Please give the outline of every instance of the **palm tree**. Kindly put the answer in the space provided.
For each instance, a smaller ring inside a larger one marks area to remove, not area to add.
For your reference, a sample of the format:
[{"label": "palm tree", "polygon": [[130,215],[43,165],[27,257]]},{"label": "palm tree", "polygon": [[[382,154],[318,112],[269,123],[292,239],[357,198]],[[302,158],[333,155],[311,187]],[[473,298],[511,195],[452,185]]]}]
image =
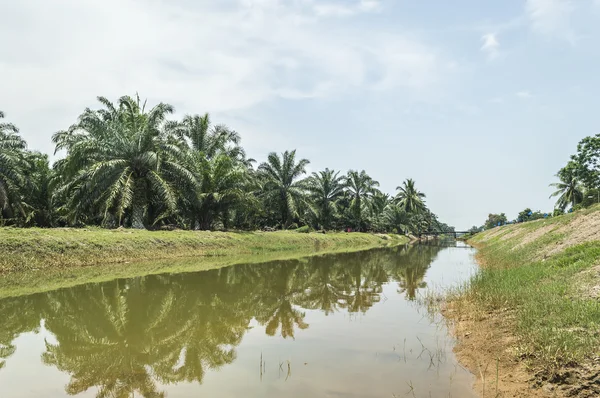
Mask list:
[{"label": "palm tree", "polygon": [[376,189],[380,183],[374,180],[363,170],[361,172],[350,170],[345,178],[345,183],[347,191],[351,195],[350,210],[354,225],[358,229],[362,229],[364,224],[363,215],[363,208],[366,203],[362,203],[367,200],[376,192]]},{"label": "palm tree", "polygon": [[[4,212],[10,217],[14,215],[14,209],[23,215],[23,209],[21,201],[22,191],[26,183],[26,176],[24,172],[27,164],[24,158],[26,144],[24,140],[19,136],[19,132],[16,126],[10,123],[0,123],[0,218]],[[4,113],[0,112],[0,119],[4,119]]]},{"label": "palm tree", "polygon": [[385,209],[383,213],[383,221],[387,231],[391,231],[395,229],[398,233],[407,233],[410,225],[410,218],[408,214],[404,209],[404,208],[396,204],[389,204]]},{"label": "palm tree", "polygon": [[101,217],[104,224],[113,217],[120,226],[124,215],[129,214],[133,228],[142,228],[149,223],[154,223],[175,210],[176,200],[175,185],[196,186],[193,174],[180,163],[183,151],[166,121],[166,116],[174,112],[172,105],[161,103],[147,112],[144,105],[140,104],[140,99],[126,96],[120,98],[117,107],[103,97],[97,98],[106,109],[94,110],[86,109],[80,117],[79,122],[67,130],[54,134],[53,139],[57,150],[67,149],[67,157],[57,163],[57,168],[66,178],[57,195],[64,192],[71,217],[75,221],[82,213],[90,212]]},{"label": "palm tree", "polygon": [[263,189],[267,200],[271,200],[277,205],[281,219],[282,227],[287,228],[291,222],[292,218],[298,215],[298,205],[304,200],[304,187],[303,183],[299,178],[306,173],[306,167],[310,162],[306,159],[302,159],[296,162],[296,150],[283,152],[281,159],[275,152],[269,154],[267,162],[261,164],[258,169],[265,181]]},{"label": "palm tree", "polygon": [[179,125],[175,124],[176,130],[181,137],[189,140],[189,145],[192,150],[203,154],[208,158],[214,158],[220,153],[224,153],[233,158],[242,159],[245,157],[245,153],[240,144],[241,139],[239,134],[224,125],[211,126],[210,116],[207,112],[203,116],[197,115],[190,116],[190,115],[185,116]]},{"label": "palm tree", "polygon": [[411,179],[407,179],[407,180],[403,182],[403,185],[396,188],[399,192],[396,197],[396,200],[401,207],[408,213],[418,213],[422,212],[426,208],[424,200],[426,196],[424,193],[418,191],[415,186],[415,181]]},{"label": "palm tree", "polygon": [[343,185],[344,177],[339,175],[339,172],[327,169],[314,174],[306,180],[306,189],[310,194],[311,208],[316,215],[318,224],[324,229],[330,229],[334,217],[337,212],[336,200],[343,195],[344,183]]},{"label": "palm tree", "polygon": [[550,198],[559,196],[555,207],[563,211],[570,205],[574,206],[583,201],[584,197],[583,187],[576,174],[574,168],[574,166],[571,161],[567,166],[560,170],[556,175],[560,181],[549,185],[557,189],[550,197]]},{"label": "palm tree", "polygon": [[200,159],[201,164],[200,185],[198,196],[199,204],[196,215],[201,229],[210,229],[215,218],[221,216],[224,227],[227,227],[229,209],[244,195],[244,184],[246,180],[246,170],[241,164],[225,154],[221,154],[213,159]]}]

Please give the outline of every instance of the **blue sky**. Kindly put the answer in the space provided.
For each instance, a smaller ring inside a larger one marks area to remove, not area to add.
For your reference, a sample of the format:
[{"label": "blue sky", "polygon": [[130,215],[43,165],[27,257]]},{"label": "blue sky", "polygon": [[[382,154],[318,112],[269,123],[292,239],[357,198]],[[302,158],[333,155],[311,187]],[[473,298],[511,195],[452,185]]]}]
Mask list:
[{"label": "blue sky", "polygon": [[217,1],[167,0],[19,0],[0,0],[0,49],[0,106],[8,120],[18,125],[31,148],[52,153],[51,134],[72,124],[85,106],[94,106],[97,94],[114,99],[137,92],[151,102],[164,101],[175,105],[178,114],[211,112],[214,122],[225,123],[240,132],[250,156],[262,161],[268,152],[297,148],[299,156],[311,159],[311,172],[327,167],[341,170],[364,169],[380,182],[383,190],[390,193],[406,178],[415,178],[418,188],[426,193],[429,206],[445,221],[462,229],[482,224],[489,212],[506,212],[510,218],[525,207],[551,211],[550,184],[556,171],[565,164],[580,139],[598,132],[597,95],[600,88],[600,0],[221,0]]}]

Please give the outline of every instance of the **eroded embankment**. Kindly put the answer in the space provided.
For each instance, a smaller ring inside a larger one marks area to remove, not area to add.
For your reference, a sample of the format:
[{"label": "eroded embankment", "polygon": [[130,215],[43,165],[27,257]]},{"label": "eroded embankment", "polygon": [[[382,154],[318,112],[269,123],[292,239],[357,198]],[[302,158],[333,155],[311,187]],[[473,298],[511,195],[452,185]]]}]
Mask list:
[{"label": "eroded embankment", "polygon": [[477,256],[482,269],[470,284],[449,295],[444,313],[451,322],[459,343],[455,349],[457,356],[478,378],[475,388],[483,396],[520,397],[570,396],[585,397],[600,397],[600,254],[600,208],[589,210],[550,219],[498,228],[477,235],[470,242],[479,249]]},{"label": "eroded embankment", "polygon": [[300,233],[288,231],[275,232],[150,231],[90,229],[30,229],[0,228],[0,297],[19,295],[87,282],[165,272],[182,272],[214,268],[238,263],[271,261],[334,252],[364,250],[377,247],[407,243],[409,238],[395,235],[356,233]]}]

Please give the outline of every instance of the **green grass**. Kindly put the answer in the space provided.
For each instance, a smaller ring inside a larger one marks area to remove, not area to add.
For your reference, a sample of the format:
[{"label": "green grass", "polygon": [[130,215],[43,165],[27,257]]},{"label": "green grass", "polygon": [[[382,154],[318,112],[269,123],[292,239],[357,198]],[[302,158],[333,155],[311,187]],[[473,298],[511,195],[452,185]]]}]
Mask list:
[{"label": "green grass", "polygon": [[[584,279],[585,271],[600,264],[600,241],[593,241],[570,247],[560,253],[545,258],[541,253],[550,249],[565,238],[567,232],[557,230],[577,217],[600,217],[600,213],[597,208],[590,211],[507,227],[503,230],[478,234],[472,241],[479,249],[478,255],[484,266],[466,287],[459,292],[458,298],[467,300],[486,313],[503,312],[507,314],[506,321],[513,322],[518,343],[517,357],[528,359],[530,365],[538,369],[554,370],[564,366],[578,364],[600,355],[600,301],[585,292]],[[519,246],[524,237],[542,227],[550,230],[532,242]],[[600,280],[596,279],[595,283],[600,285]]]},{"label": "green grass", "polygon": [[85,283],[157,273],[194,271],[215,268],[240,263],[259,262],[300,257],[331,252],[346,252],[407,243],[407,237],[395,235],[379,235],[359,233],[299,233],[291,231],[271,232],[144,231],[130,230],[80,229],[32,229],[0,228],[0,297],[27,294]]}]

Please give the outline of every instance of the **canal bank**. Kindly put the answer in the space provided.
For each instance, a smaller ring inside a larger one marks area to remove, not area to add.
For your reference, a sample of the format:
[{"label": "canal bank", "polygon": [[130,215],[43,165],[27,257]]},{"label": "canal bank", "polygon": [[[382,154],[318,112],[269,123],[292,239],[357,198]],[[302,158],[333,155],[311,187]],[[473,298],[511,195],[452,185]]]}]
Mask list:
[{"label": "canal bank", "polygon": [[268,232],[153,231],[90,229],[33,229],[0,228],[0,297],[15,296],[66,287],[88,282],[97,282],[120,278],[170,272],[186,272],[212,269],[240,263],[255,263],[296,258],[318,254],[348,252],[405,244],[409,241],[405,236],[361,233],[299,233],[290,231]]},{"label": "canal bank", "polygon": [[480,272],[466,285],[449,293],[443,313],[450,322],[458,343],[455,349],[458,358],[477,378],[475,389],[482,396],[538,397],[553,396],[597,397],[600,392],[600,209],[596,208],[554,218],[497,228],[476,235],[468,242],[478,248],[477,259],[481,266]]}]

